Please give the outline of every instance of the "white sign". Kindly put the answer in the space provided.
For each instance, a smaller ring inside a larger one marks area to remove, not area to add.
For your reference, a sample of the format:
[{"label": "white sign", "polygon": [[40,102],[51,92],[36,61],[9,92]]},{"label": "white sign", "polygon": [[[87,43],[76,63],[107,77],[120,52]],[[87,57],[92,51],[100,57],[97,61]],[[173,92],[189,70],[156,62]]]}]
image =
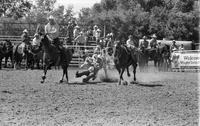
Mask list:
[{"label": "white sign", "polygon": [[172,68],[190,68],[188,69],[196,68],[200,68],[200,50],[187,50],[185,51],[177,51],[173,52],[171,56],[172,62]]}]

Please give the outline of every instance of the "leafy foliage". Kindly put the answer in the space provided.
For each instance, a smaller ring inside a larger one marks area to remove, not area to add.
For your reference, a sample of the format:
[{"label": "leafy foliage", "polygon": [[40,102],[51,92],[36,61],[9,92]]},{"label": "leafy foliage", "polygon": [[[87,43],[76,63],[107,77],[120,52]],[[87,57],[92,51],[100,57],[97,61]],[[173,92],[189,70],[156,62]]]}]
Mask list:
[{"label": "leafy foliage", "polygon": [[12,18],[16,19],[23,18],[21,17],[26,16],[27,12],[29,12],[29,11],[31,8],[32,4],[26,0],[15,0],[9,1],[11,0],[6,0],[2,2],[0,6],[0,17],[3,16]]},{"label": "leafy foliage", "polygon": [[166,38],[170,39],[189,40],[193,40],[198,41],[198,19],[199,21],[198,12],[198,0],[101,0],[101,2],[94,4],[92,8],[82,9],[79,15],[79,21],[86,25],[91,25],[98,24],[102,30],[105,26],[107,33],[114,31],[118,39],[127,38],[129,34],[133,34],[136,37],[140,37],[140,38],[144,35],[151,35],[156,33],[159,39]]}]

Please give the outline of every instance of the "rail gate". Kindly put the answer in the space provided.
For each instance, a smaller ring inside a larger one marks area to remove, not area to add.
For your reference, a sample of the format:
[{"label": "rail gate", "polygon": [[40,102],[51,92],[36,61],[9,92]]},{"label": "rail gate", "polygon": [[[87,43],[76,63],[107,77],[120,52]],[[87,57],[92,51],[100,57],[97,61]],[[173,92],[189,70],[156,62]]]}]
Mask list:
[{"label": "rail gate", "polygon": [[[17,44],[21,43],[21,37],[19,36],[0,36],[0,42],[4,42],[6,40],[10,40],[14,45]],[[74,55],[70,64],[70,66],[77,67],[83,62],[83,57],[82,59],[80,55]],[[95,47],[96,47],[96,42],[94,41],[89,41],[87,46],[85,46],[83,47],[89,51],[88,53],[92,53],[93,52]],[[66,44],[64,45],[67,46],[73,47],[73,45],[69,43],[65,43],[65,37],[60,37],[60,41]],[[31,39],[33,39],[33,36],[31,36]],[[76,47],[80,47],[82,46],[78,46]]]}]

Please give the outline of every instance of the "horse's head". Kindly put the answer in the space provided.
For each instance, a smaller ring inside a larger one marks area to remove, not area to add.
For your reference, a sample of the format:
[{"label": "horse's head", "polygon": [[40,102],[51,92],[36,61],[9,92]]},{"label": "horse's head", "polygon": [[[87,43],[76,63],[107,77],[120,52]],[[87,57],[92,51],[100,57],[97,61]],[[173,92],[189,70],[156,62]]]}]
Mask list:
[{"label": "horse's head", "polygon": [[50,45],[50,41],[48,37],[46,36],[48,35],[42,35],[41,38],[41,44],[45,46],[46,46]]},{"label": "horse's head", "polygon": [[120,56],[121,54],[121,44],[118,40],[116,43],[115,41],[114,50],[114,57]]},{"label": "horse's head", "polygon": [[3,44],[3,49],[7,52],[12,51],[13,47],[13,46],[10,40],[5,40],[5,42]]}]

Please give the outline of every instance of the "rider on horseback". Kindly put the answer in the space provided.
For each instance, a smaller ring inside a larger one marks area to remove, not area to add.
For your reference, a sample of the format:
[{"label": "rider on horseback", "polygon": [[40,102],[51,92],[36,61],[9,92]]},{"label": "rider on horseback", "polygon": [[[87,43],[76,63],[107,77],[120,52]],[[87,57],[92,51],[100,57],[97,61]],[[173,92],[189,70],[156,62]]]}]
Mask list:
[{"label": "rider on horseback", "polygon": [[173,53],[173,52],[178,50],[178,46],[176,45],[176,41],[174,40],[173,39],[172,44],[170,47],[170,52]]},{"label": "rider on horseback", "polygon": [[60,42],[59,37],[59,26],[56,22],[54,17],[51,15],[50,17],[49,15],[48,21],[49,19],[49,23],[46,25],[45,26],[45,33],[50,41],[53,43],[51,44],[54,44],[57,48],[60,54],[62,52],[63,48]]},{"label": "rider on horseback", "polygon": [[41,37],[37,32],[34,36],[32,43],[33,48],[37,49],[42,47],[40,45],[41,39]]},{"label": "rider on horseback", "polygon": [[127,51],[131,54],[132,57],[138,49],[137,48],[137,43],[133,40],[133,36],[131,35],[129,35],[129,38],[126,42],[126,46],[124,47],[127,47]]},{"label": "rider on horseback", "polygon": [[143,36],[143,41],[141,41],[140,48],[141,49],[142,48],[147,49],[149,44],[149,43],[146,39],[148,38],[145,36]]},{"label": "rider on horseback", "polygon": [[157,37],[154,33],[151,37],[153,38],[150,40],[150,47],[153,48],[157,48]]},{"label": "rider on horseback", "polygon": [[23,56],[25,56],[25,52],[23,51],[25,51],[25,47],[26,49],[29,44],[30,46],[30,40],[31,40],[28,34],[28,30],[26,28],[23,32],[23,34],[21,36],[22,42],[20,46],[22,47]]}]

